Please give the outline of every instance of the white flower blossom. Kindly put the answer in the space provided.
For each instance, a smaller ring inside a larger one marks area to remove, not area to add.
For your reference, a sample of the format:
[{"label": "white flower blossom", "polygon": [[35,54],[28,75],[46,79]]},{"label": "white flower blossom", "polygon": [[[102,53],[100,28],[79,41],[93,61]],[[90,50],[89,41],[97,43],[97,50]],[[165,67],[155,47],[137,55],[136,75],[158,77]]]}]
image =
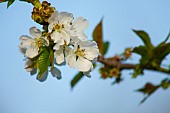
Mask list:
[{"label": "white flower blossom", "polygon": [[61,45],[65,45],[64,44],[68,45],[70,41],[70,31],[69,33],[70,27],[70,23],[71,23],[73,19],[73,15],[70,13],[64,12],[60,12],[60,13],[57,11],[55,11],[49,19],[48,22],[49,22],[48,31],[51,32],[52,32],[51,37],[51,39],[57,44],[52,48],[55,50],[59,50]]},{"label": "white flower blossom", "polygon": [[92,60],[93,60],[98,57],[99,53],[99,50],[97,46],[96,42],[92,41],[94,42],[86,41],[80,41],[76,43],[75,42],[74,49],[66,58],[66,61],[68,65],[72,68],[76,68],[80,71],[83,72],[88,72],[92,70],[93,68]]},{"label": "white flower blossom", "polygon": [[75,19],[72,23],[71,30],[70,28],[71,38],[77,37],[81,40],[87,40],[87,36],[85,35],[84,31],[88,26],[88,21],[82,17],[79,17]]},{"label": "white flower blossom", "polygon": [[[21,44],[19,45],[19,49],[21,53],[23,53],[26,57],[31,58],[32,58],[38,55],[39,47],[41,47],[44,43],[44,45],[48,46],[49,43],[46,37],[43,38],[42,35],[41,31],[35,27],[31,27],[29,31],[31,36],[32,36],[32,37],[25,35],[21,36],[20,38]],[[33,36],[34,38],[34,39],[32,38]]]}]

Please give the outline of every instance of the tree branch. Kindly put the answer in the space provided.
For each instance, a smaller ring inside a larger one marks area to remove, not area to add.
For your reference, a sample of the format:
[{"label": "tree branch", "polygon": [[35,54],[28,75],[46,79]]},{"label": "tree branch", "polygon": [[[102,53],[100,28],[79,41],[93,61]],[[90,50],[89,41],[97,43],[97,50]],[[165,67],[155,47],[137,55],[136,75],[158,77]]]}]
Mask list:
[{"label": "tree branch", "polygon": [[[120,68],[118,69],[123,70],[126,69],[124,70],[130,69],[134,69],[140,64],[136,64],[122,63],[121,61],[113,59],[108,58],[104,58],[104,56],[99,56],[98,58],[98,62],[99,62],[107,66],[112,66],[114,68]],[[144,69],[154,71],[165,73],[170,75],[170,70],[165,68],[160,67],[156,69],[154,68],[150,68],[144,67]]]}]

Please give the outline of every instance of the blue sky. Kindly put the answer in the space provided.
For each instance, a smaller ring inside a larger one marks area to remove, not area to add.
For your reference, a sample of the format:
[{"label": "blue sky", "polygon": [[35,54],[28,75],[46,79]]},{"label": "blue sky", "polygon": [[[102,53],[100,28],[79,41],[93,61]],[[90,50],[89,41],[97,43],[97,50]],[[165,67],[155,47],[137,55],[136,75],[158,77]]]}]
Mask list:
[{"label": "blue sky", "polygon": [[[72,92],[70,86],[70,81],[77,72],[77,71],[66,66],[60,68],[62,72],[62,79],[58,80],[51,76],[43,83],[36,80],[36,76],[30,76],[24,69],[24,56],[19,52],[18,47],[20,42],[18,38],[22,35],[29,35],[28,31],[30,27],[35,26],[41,29],[41,26],[32,21],[30,17],[31,15],[32,8],[31,4],[16,1],[9,9],[6,9],[6,3],[0,4],[0,34],[1,42],[0,46],[1,50],[0,60],[1,64],[0,66],[1,70],[0,89],[0,113],[79,113],[152,113],[169,113],[170,111],[169,105],[170,97],[170,89],[164,91],[160,89],[155,93],[143,104],[139,105],[140,100],[144,97],[142,94],[134,92],[134,90],[140,88],[147,82],[159,83],[161,79],[168,77],[168,75],[160,73],[145,71],[145,75],[136,79],[132,79],[130,75],[131,71],[123,71],[124,82],[118,85],[112,86],[112,79],[103,80],[101,79],[97,69],[92,72],[92,78],[84,77]],[[168,33],[170,28],[170,0],[144,0],[140,1],[134,0],[85,0],[86,1],[78,0],[48,0],[60,11],[67,11],[73,13],[75,17],[82,16],[89,20],[89,26],[86,31],[87,36],[92,40],[92,32],[95,27],[102,17],[104,17],[104,40],[107,40],[111,42],[108,54],[105,56],[112,56],[120,53],[127,47],[134,47],[142,44],[141,40],[133,33],[131,29],[141,29],[147,31],[155,45],[164,40]],[[130,62],[137,63],[140,57],[137,55],[133,55],[133,59],[128,61]],[[169,64],[170,60],[170,56],[169,55],[163,64]]]}]

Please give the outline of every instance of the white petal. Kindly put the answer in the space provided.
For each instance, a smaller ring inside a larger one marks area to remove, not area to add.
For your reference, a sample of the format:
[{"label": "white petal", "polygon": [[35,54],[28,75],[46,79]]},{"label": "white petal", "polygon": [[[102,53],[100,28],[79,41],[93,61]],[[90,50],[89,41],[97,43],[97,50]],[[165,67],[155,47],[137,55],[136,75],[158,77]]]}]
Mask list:
[{"label": "white petal", "polygon": [[76,64],[76,54],[71,54],[67,56],[66,59],[67,64],[72,68],[75,68]]},{"label": "white petal", "polygon": [[99,49],[93,48],[91,49],[89,49],[84,51],[85,55],[84,57],[90,60],[92,60],[97,57],[98,57],[99,53]]},{"label": "white petal", "polygon": [[95,64],[97,62],[98,58],[95,58],[92,60],[92,64]]},{"label": "white petal", "polygon": [[19,47],[19,51],[24,55],[25,55],[27,48],[23,48],[20,44],[18,47]]},{"label": "white petal", "polygon": [[39,79],[37,78],[40,82],[42,82],[46,80],[48,75],[48,68],[41,76]]},{"label": "white petal", "polygon": [[83,40],[87,40],[87,36],[84,34],[84,30],[88,27],[88,21],[85,19],[81,17],[80,17],[76,19],[75,19],[72,25],[71,31],[71,35],[74,36],[78,36],[79,39]]},{"label": "white petal", "polygon": [[60,79],[62,78],[61,73],[61,71],[55,67],[51,70],[51,75],[52,73],[53,77],[57,77],[55,78]]},{"label": "white petal", "polygon": [[56,45],[52,48],[55,50],[59,50],[60,46],[61,45],[57,43],[58,44],[54,44]]},{"label": "white petal", "polygon": [[65,40],[62,39],[58,40],[58,41],[53,48],[55,50],[59,50],[61,45],[64,45],[64,41]]},{"label": "white petal", "polygon": [[76,43],[74,44],[74,48],[73,52],[76,52],[78,49],[78,45],[79,47],[78,43]]},{"label": "white petal", "polygon": [[72,35],[70,42],[71,45],[73,45],[79,41],[81,40],[77,37],[79,36],[75,36],[73,37]]},{"label": "white petal", "polygon": [[40,38],[42,36],[42,32],[38,29],[35,27],[31,27],[29,30],[29,31],[32,37],[33,36],[35,38]]},{"label": "white petal", "polygon": [[70,30],[70,33],[72,37],[78,36],[77,37],[81,40],[87,40],[87,36],[85,35],[84,31],[82,31]]},{"label": "white petal", "polygon": [[91,76],[90,72],[83,72],[84,76],[85,75],[89,78],[91,78]]},{"label": "white petal", "polygon": [[58,17],[59,12],[57,11],[55,11],[48,20],[49,23],[55,23],[59,20],[57,19]]},{"label": "white petal", "polygon": [[30,74],[33,75],[37,73],[37,68],[32,68],[32,72],[31,70]]},{"label": "white petal", "polygon": [[85,72],[83,72],[83,74],[90,78],[91,78],[91,74],[90,73],[93,69],[93,65],[92,65],[89,71]]},{"label": "white petal", "polygon": [[59,31],[55,31],[51,34],[51,38],[54,42],[55,43],[60,40],[61,40],[62,36],[61,33],[57,32]]},{"label": "white petal", "polygon": [[60,12],[60,14],[58,16],[58,21],[62,24],[70,24],[73,19],[73,14],[72,13],[64,12]]},{"label": "white petal", "polygon": [[55,24],[56,23],[50,23],[48,26],[48,32],[51,33]]},{"label": "white petal", "polygon": [[82,31],[84,31],[88,26],[88,21],[82,17],[79,17],[74,20],[72,25],[73,25],[75,29]]},{"label": "white petal", "polygon": [[61,33],[62,37],[66,43],[68,45],[70,42],[70,36],[69,32],[68,32],[65,30],[61,30]]},{"label": "white petal", "polygon": [[49,39],[48,41],[47,37],[42,37],[41,39],[43,43],[45,46],[49,46]]},{"label": "white petal", "polygon": [[36,41],[30,37],[26,35],[24,35],[20,37],[21,45],[20,43],[19,47],[24,48],[26,48],[30,46],[31,44],[32,43]]},{"label": "white petal", "polygon": [[32,61],[31,60],[27,60],[25,63],[25,68],[27,72],[30,72],[34,69],[29,67],[31,64],[32,66]]},{"label": "white petal", "polygon": [[57,65],[56,59],[55,57],[54,62],[54,64],[58,66],[65,66],[66,65],[66,61],[62,62],[64,63],[58,64]]},{"label": "white petal", "polygon": [[73,53],[73,49],[70,47],[69,46],[65,46],[65,50],[64,53],[66,58],[69,54]]},{"label": "white petal", "polygon": [[63,51],[63,47],[60,47],[60,49],[55,51],[56,61],[59,65],[60,64],[64,62],[64,56]]},{"label": "white petal", "polygon": [[82,57],[79,57],[77,60],[77,66],[76,66],[79,71],[86,72],[90,70],[92,66],[92,63],[88,60]]},{"label": "white petal", "polygon": [[97,43],[94,41],[90,42],[92,41],[79,41],[78,44],[80,45],[80,49],[86,49],[97,48]]},{"label": "white petal", "polygon": [[36,49],[28,48],[26,51],[25,57],[26,55],[28,58],[32,58],[38,55],[39,48],[38,50],[38,48]]},{"label": "white petal", "polygon": [[80,37],[78,38],[82,40],[87,40],[87,37],[84,32],[77,32],[76,36]]}]

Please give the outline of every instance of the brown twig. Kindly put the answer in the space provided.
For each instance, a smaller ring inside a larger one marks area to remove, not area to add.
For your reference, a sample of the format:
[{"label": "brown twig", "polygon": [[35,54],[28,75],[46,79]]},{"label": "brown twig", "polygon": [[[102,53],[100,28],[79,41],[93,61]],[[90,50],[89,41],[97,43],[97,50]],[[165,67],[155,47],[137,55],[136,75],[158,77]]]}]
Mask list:
[{"label": "brown twig", "polygon": [[[119,61],[108,58],[104,58],[104,56],[99,56],[98,58],[98,62],[99,62],[107,66],[111,66],[115,68],[120,68],[118,69],[123,70],[126,69],[124,70],[131,69],[135,69],[138,65],[139,64],[135,64],[123,63]],[[170,75],[170,70],[165,68],[159,67],[161,68],[154,69],[156,68],[152,68],[144,67],[144,69],[149,70],[160,72],[165,73]]]}]

